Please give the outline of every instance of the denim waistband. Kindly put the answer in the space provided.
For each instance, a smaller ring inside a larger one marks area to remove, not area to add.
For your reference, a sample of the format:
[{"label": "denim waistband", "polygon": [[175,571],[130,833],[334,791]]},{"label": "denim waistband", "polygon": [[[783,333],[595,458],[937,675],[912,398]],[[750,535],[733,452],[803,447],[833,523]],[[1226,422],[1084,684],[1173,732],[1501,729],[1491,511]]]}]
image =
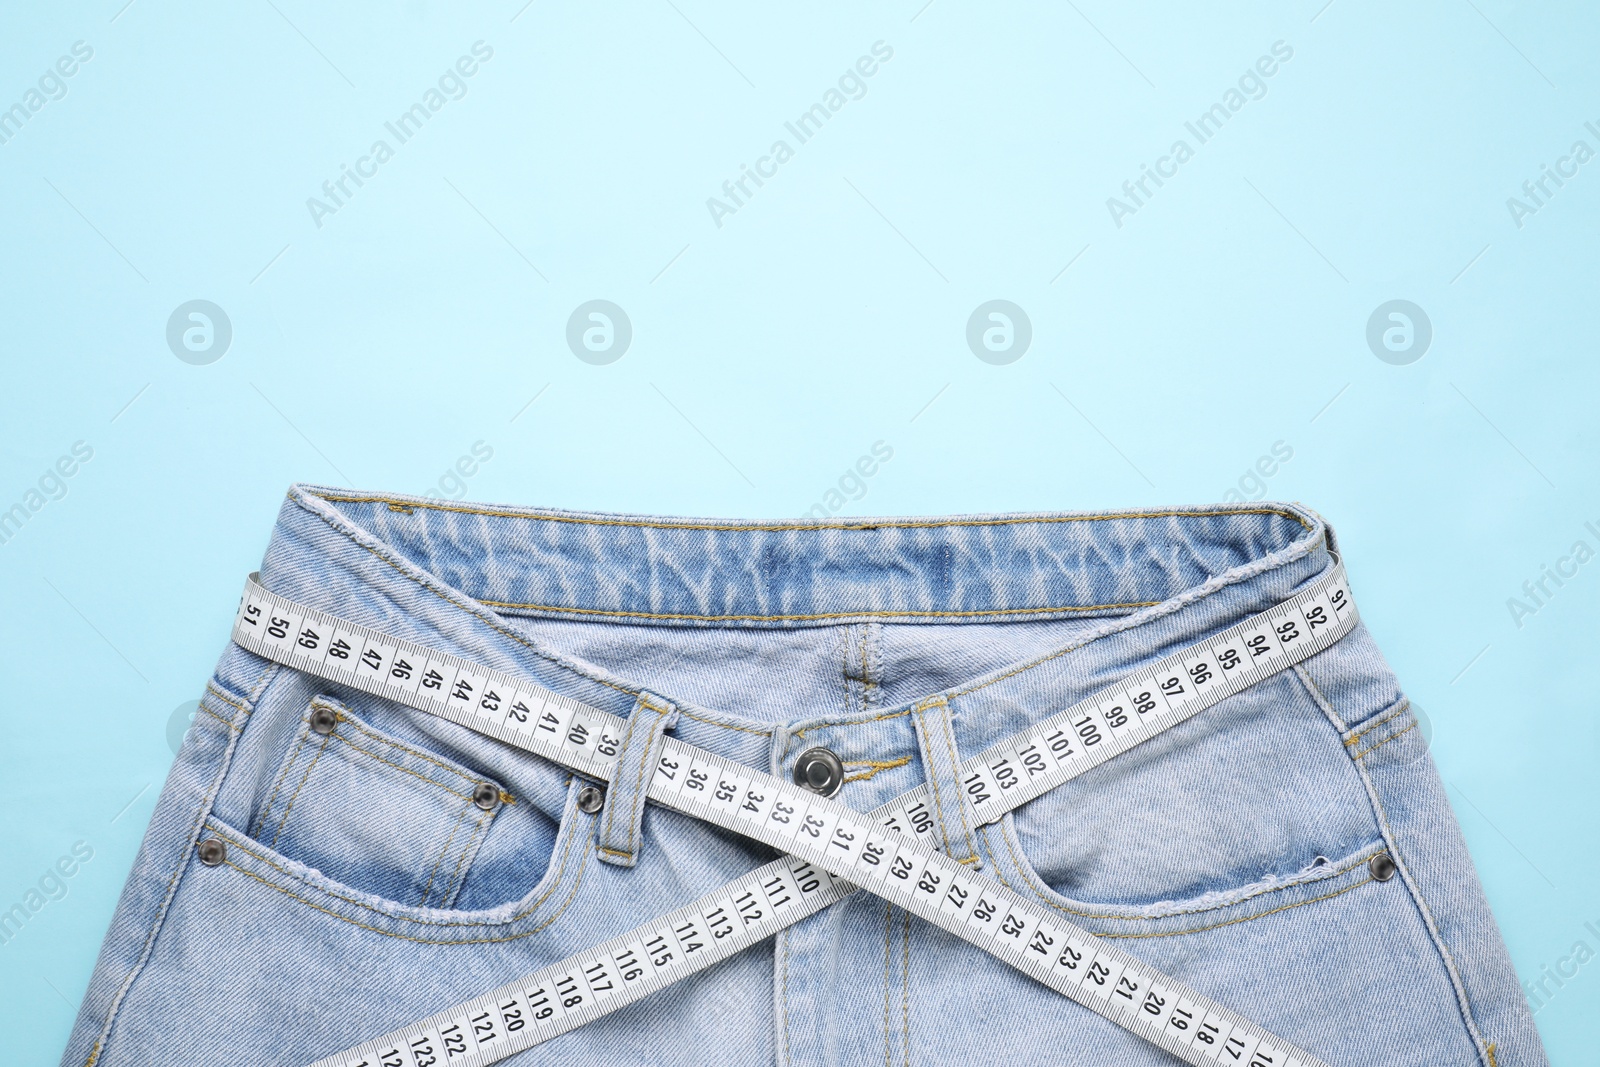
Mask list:
[{"label": "denim waistband", "polygon": [[1136,669],[1287,598],[1333,566],[1332,533],[1318,515],[1301,505],[1266,503],[1132,510],[812,522],[691,520],[468,504],[296,484],[284,503],[261,568],[261,581],[273,592],[423,644],[534,678],[547,688],[625,716],[641,689],[672,699],[682,712],[677,737],[752,765],[779,770],[786,755],[809,743],[827,743],[847,759],[918,750],[911,711],[920,702],[772,723],[697,705],[659,688],[650,677],[624,677],[565,655],[515,629],[516,617],[543,617],[622,625],[754,629],[814,627],[869,621],[890,625],[962,625],[1073,618],[1087,621],[1064,646],[935,694],[950,702],[960,751],[969,756]]}]

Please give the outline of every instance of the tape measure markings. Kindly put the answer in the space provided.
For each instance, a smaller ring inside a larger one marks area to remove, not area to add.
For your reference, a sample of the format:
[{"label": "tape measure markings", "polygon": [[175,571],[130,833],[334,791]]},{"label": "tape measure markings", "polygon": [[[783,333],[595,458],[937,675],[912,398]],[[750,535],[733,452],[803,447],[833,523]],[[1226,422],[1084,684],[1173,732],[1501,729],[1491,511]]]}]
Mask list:
[{"label": "tape measure markings", "polygon": [[[374,1067],[429,1067],[441,1050],[449,1062],[488,1063],[612,1010],[609,984],[651,962],[653,980],[638,997],[668,983],[665,970],[709,946],[704,926],[726,937],[735,915],[772,916],[750,943],[770,935],[780,910],[822,891],[814,913],[848,893],[847,877],[996,956],[1130,1030],[1198,1065],[1212,1059],[1191,1046],[1210,1037],[1254,1067],[1317,1063],[1313,1058],[1075,926],[1057,922],[990,879],[978,877],[915,839],[932,831],[923,787],[891,803],[882,834],[874,831],[872,817],[668,737],[648,790],[652,799],[790,852],[803,866],[777,861],[734,883],[740,894],[713,893],[715,908],[686,905],[648,939],[628,943],[609,963],[589,952],[537,990],[522,989],[530,1014],[571,1024],[529,1032],[527,1041],[490,1053],[494,1030],[465,1050],[473,1028],[488,1025],[478,1000],[473,1015],[420,1024],[323,1062]],[[1292,600],[1139,673],[963,763],[963,780],[974,808],[986,823],[1225,697],[1333,643],[1356,622],[1353,604],[1338,567],[1330,576]],[[285,663],[439,715],[608,781],[621,719],[504,674],[267,595],[252,580],[235,623],[239,644]]]},{"label": "tape measure markings", "polygon": [[[997,821],[1008,812],[1272,674],[1327,647],[1350,630],[1357,616],[1340,564],[1328,576],[1290,600],[1141,671],[961,763],[961,777],[979,826]],[[448,719],[608,783],[625,720],[505,673],[385,635],[267,593],[251,576],[234,628],[237,643],[266,657]],[[902,810],[894,815],[922,837],[934,824],[925,784],[903,798]]]}]

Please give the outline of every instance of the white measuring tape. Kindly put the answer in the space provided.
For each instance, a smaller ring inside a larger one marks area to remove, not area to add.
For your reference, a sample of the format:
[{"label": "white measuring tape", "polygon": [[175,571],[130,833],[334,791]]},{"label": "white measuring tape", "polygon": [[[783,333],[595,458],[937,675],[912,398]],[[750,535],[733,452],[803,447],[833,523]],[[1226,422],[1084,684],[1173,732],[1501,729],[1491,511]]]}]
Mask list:
[{"label": "white measuring tape", "polygon": [[[926,844],[933,825],[924,785],[867,815],[704,750],[667,737],[647,794],[654,801],[778,848],[790,854],[634,931],[429,1019],[320,1061],[314,1067],[480,1067],[582,1025],[740,951],[861,888],[934,923],[1194,1065],[1237,1064],[1247,1067],[1325,1067],[1321,1061],[1116,948],[942,855]],[[980,826],[986,824],[1177,723],[1334,643],[1353,627],[1357,616],[1341,566],[1285,603],[1141,671],[962,763],[961,779]],[[268,593],[251,576],[236,619],[233,639],[246,649],[285,665],[443,717],[609,783],[624,719],[543,689],[525,679],[393,637]]]}]

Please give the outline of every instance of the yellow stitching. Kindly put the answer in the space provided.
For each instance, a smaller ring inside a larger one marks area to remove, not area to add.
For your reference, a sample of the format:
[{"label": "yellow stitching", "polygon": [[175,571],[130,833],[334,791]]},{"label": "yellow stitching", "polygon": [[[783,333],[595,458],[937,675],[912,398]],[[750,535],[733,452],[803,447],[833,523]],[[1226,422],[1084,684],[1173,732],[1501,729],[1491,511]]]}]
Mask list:
[{"label": "yellow stitching", "polygon": [[467,772],[444,762],[440,759],[389,737],[364,724],[350,712],[348,707],[317,698],[311,701],[312,708],[321,707],[334,712],[341,722],[349,722],[358,730],[381,743],[408,753],[434,764],[460,778],[477,783],[477,779]]},{"label": "yellow stitching", "polygon": [[1155,605],[1161,601],[1133,602],[1091,605],[1048,606],[950,611],[912,610],[860,610],[824,613],[765,615],[708,615],[688,613],[659,613],[511,602],[483,599],[479,603],[492,607],[513,610],[674,621],[720,622],[725,621],[817,621],[837,619],[874,618],[957,618],[1011,615],[1065,613],[1144,608]]},{"label": "yellow stitching", "polygon": [[843,782],[848,782],[860,780],[869,780],[876,776],[880,771],[907,765],[912,759],[908,756],[894,761],[844,761],[846,766],[859,765],[866,765],[871,769],[845,776]]},{"label": "yellow stitching", "polygon": [[391,512],[395,512],[409,515],[414,514],[415,509],[408,505],[390,502],[387,507]]},{"label": "yellow stitching", "polygon": [[464,845],[450,879],[441,892],[441,907],[453,903],[466,874],[462,869],[467,856],[474,853],[474,843],[480,843],[488,821],[495,812],[484,812],[479,818],[469,841]]},{"label": "yellow stitching", "polygon": [[[537,655],[563,670],[572,671],[587,679],[621,692],[636,695],[637,691],[604,679],[573,670],[510,629],[480,618],[426,583],[407,573],[395,562],[373,548],[358,541],[351,533],[336,526],[326,517],[307,510],[338,534],[365,550],[400,574],[403,578],[431,593],[446,603],[530,649]],[[1194,517],[1209,517],[1240,514],[1271,514],[1292,519],[1309,531],[1313,527],[1298,515],[1274,509],[1235,509],[1226,511],[1198,512],[1135,513],[1079,517],[1084,520],[1189,516]],[[1067,647],[992,679],[946,695],[951,698],[962,696],[1002,681],[1083,647],[1097,638],[1092,638],[1079,644]],[[949,524],[933,523],[921,524],[926,528],[933,528],[943,525],[997,525],[1001,522],[974,522]],[[347,501],[368,502],[369,498],[355,497],[320,497],[331,502]],[[909,713],[902,711],[865,721],[878,721]],[[771,730],[748,730],[742,727],[733,726],[729,728],[755,733],[770,734]],[[1079,521],[1063,517],[1055,519],[1019,520],[1014,521]],[[844,724],[845,720],[815,724],[813,728],[833,724]],[[692,715],[689,717],[719,725],[727,725]],[[806,730],[800,730],[794,736],[803,738]],[[890,524],[879,523],[861,527],[866,528]],[[750,527],[750,529],[767,529],[773,527]],[[705,527],[709,529],[724,529],[729,527]],[[858,527],[842,526],[837,528],[853,529]],[[833,527],[819,526],[814,528],[820,529]],[[535,516],[509,516],[514,517],[539,517]],[[574,519],[565,521],[582,522]],[[375,499],[369,502],[383,502]]]},{"label": "yellow stitching", "polygon": [[493,922],[476,920],[443,921],[393,916],[371,905],[325,888],[311,885],[301,876],[230,838],[231,846],[286,876],[318,892],[392,920],[417,925],[448,927],[479,927],[502,926],[520,920],[535,911],[560,885],[575,833],[570,826],[565,833],[566,840],[554,882],[544,895],[530,904],[527,909],[516,914],[505,920]]},{"label": "yellow stitching", "polygon": [[909,988],[909,951],[911,924],[911,913],[905,910],[902,1000],[903,1020],[903,1054],[905,1067],[909,1067]]},{"label": "yellow stitching", "polygon": [[340,914],[304,898],[284,887],[273,883],[229,861],[224,861],[227,865],[268,887],[319,911],[363,929],[388,937],[426,944],[451,945],[462,945],[506,942],[532,936],[544,930],[558,919],[571,904],[581,886],[587,863],[580,865],[575,883],[569,896],[547,920],[534,929],[521,933],[507,936],[464,940],[446,940],[422,938],[381,929]]},{"label": "yellow stitching", "polygon": [[[929,765],[927,777],[932,789],[935,806],[935,812],[938,818],[943,842],[946,849],[950,849],[950,838],[944,822],[942,805],[938,783],[939,774]],[[927,736],[926,706],[920,704],[917,709],[918,716],[917,720],[922,736]]]},{"label": "yellow stitching", "polygon": [[868,693],[877,685],[871,678],[871,674],[868,662],[867,642],[868,634],[867,625],[862,623],[858,650],[861,666],[863,686],[863,701],[864,707],[868,702]]},{"label": "yellow stitching", "polygon": [[239,710],[249,714],[251,710],[245,703],[235,699],[222,691],[212,683],[207,683],[206,690],[214,695],[219,699],[229,704]]},{"label": "yellow stitching", "polygon": [[[841,684],[844,695],[842,702],[847,711],[852,710],[852,701],[851,678],[849,672],[849,651],[848,628],[842,628],[839,632],[839,653],[841,657]],[[862,704],[862,710],[865,710],[865,700]]]},{"label": "yellow stitching", "polygon": [[845,719],[838,719],[822,720],[793,733],[796,738],[803,738],[807,732],[829,726],[858,725],[900,717],[910,714],[915,708],[908,708],[902,710],[881,714],[868,719],[857,720]]},{"label": "yellow stitching", "polygon": [[201,704],[197,705],[197,710],[206,714],[221,723],[232,731],[239,729],[229,720],[223,718]]},{"label": "yellow stitching", "polygon": [[1486,1049],[1489,1067],[1497,1067],[1496,1063],[1495,1054],[1496,1044],[1489,1044]]},{"label": "yellow stitching", "polygon": [[293,753],[283,765],[267,802],[255,820],[255,830],[253,836],[259,837],[264,831],[266,820],[272,809],[283,782],[287,777],[298,758],[300,752],[309,736],[306,732],[301,731],[298,736],[297,744]]},{"label": "yellow stitching", "polygon": [[[619,749],[619,753],[627,751],[629,741],[633,731],[642,713],[636,708],[633,714],[629,716],[628,727]],[[601,840],[609,842],[612,838],[610,833],[614,820],[617,804],[609,802],[606,823],[601,835]],[[608,849],[601,849],[609,854],[617,854]],[[608,796],[608,802],[612,799]]]},{"label": "yellow stitching", "polygon": [[[956,801],[970,855],[975,857],[978,851],[971,827],[965,813],[966,804],[964,796],[959,790],[959,780]],[[940,717],[943,725],[953,771],[959,778],[960,764],[956,754],[952,723],[947,704],[944,704],[947,713]]]},{"label": "yellow stitching", "polygon": [[350,739],[334,734],[329,737],[342,741],[353,751],[419,779],[465,801],[473,799],[473,795],[456,791],[443,784],[416,771],[382,757],[356,744]]},{"label": "yellow stitching", "polygon": [[885,966],[884,1009],[883,1020],[884,1024],[885,1056],[886,1067],[891,1067],[890,1018],[891,964],[891,942],[893,926],[893,905],[889,904],[886,908],[885,943]]},{"label": "yellow stitching", "polygon": [[643,693],[640,693],[637,698],[640,703],[651,710],[663,715],[667,714],[670,710],[670,708],[656,703]]},{"label": "yellow stitching", "polygon": [[1404,735],[1417,727],[1417,722],[1398,732],[1373,745],[1361,752],[1356,754],[1353,758],[1359,759],[1367,755],[1386,744]]},{"label": "yellow stitching", "polygon": [[314,493],[308,494],[332,503],[400,504],[405,507],[496,517],[586,525],[657,529],[674,529],[743,532],[783,532],[813,530],[874,530],[879,528],[928,529],[947,527],[978,527],[1178,517],[1193,518],[1256,514],[1270,514],[1294,520],[1308,530],[1312,527],[1304,518],[1292,512],[1272,508],[1250,509],[1229,508],[1209,511],[1178,510],[1062,516],[1043,515],[973,520],[930,521],[908,520],[888,520],[846,524],[810,524],[787,522],[757,523],[702,523],[583,518],[497,509],[464,507],[417,500],[398,500],[382,496],[337,496]]},{"label": "yellow stitching", "polygon": [[351,533],[336,526],[325,517],[300,504],[302,508],[321,521],[337,534],[366,551],[398,573],[403,578],[435,596],[450,606],[467,614],[477,621],[523,645],[558,668],[569,671],[589,680],[632,696],[636,695],[636,691],[605,679],[574,670],[514,631],[488,620],[483,619],[418,578],[405,572],[395,561],[388,558],[371,546],[361,543]]},{"label": "yellow stitching", "polygon": [[[283,809],[283,818],[278,820],[278,829],[272,832],[272,840],[267,841],[267,849],[278,844],[278,838],[283,837],[283,827],[290,819],[290,814],[294,809],[294,801],[298,800],[302,789],[306,789],[306,782],[310,782],[310,774],[328,747],[328,742],[333,741],[333,734],[328,734],[317,747],[317,754],[312,757],[294,790]],[[266,832],[267,827],[266,822],[262,822],[261,827],[262,832]],[[298,760],[301,750],[297,749],[293,756]],[[270,811],[264,811],[262,817],[270,816]],[[305,741],[311,741],[308,733]]]},{"label": "yellow stitching", "polygon": [[499,798],[502,804],[509,805],[515,804],[517,801],[514,796],[503,789],[500,789]]},{"label": "yellow stitching", "polygon": [[[97,1038],[85,1067],[92,1067],[109,1037],[109,1031],[120,1008],[122,995],[127,992],[138,971],[142,970],[159,929],[165,921],[174,886],[189,865],[187,855],[188,845],[176,864],[162,897],[161,911],[153,922],[139,960],[134,965],[108,1009],[101,1036]],[[192,839],[202,828],[207,808],[213,802],[220,788],[220,780],[214,779],[209,787],[202,806],[198,810],[186,836]],[[257,691],[269,676],[278,670],[278,664],[269,661],[250,689]],[[218,696],[249,714],[251,710],[236,703],[218,691]],[[213,688],[208,682],[208,689]]]},{"label": "yellow stitching", "polygon": [[773,732],[772,728],[755,728],[738,725],[699,715],[680,709],[679,715],[722,728],[764,736],[770,736]]},{"label": "yellow stitching", "polygon": [[645,745],[642,752],[639,771],[631,800],[628,847],[630,856],[636,852],[635,838],[642,825],[642,811],[645,787],[643,781],[645,766],[655,746],[657,737],[664,733],[666,721],[665,713],[657,716],[656,721],[648,728]]},{"label": "yellow stitching", "polygon": [[657,734],[657,724],[665,724],[665,716],[658,714],[655,719],[647,728],[647,733],[642,746],[640,762],[632,795],[629,799],[628,847],[627,854],[632,856],[636,851],[636,833],[642,821],[641,809],[644,802],[644,788],[643,777],[646,765],[650,758]]},{"label": "yellow stitching", "polygon": [[426,906],[433,882],[436,877],[437,871],[445,857],[461,823],[468,814],[466,807],[463,805],[439,854],[431,873],[418,906]]},{"label": "yellow stitching", "polygon": [[[947,700],[963,696],[1008,679],[1087,646],[1104,635],[1096,635],[1074,645],[1067,646],[1029,663],[1022,664],[994,678],[942,695],[940,699]],[[794,733],[796,737],[803,738],[808,731],[830,726],[854,726],[908,715],[912,709],[908,709],[887,713],[863,720],[840,719],[822,720]]]},{"label": "yellow stitching", "polygon": [[1105,939],[1143,939],[1176,936],[1203,932],[1231,925],[1247,922],[1284,911],[1333,898],[1373,882],[1373,878],[1369,877],[1359,882],[1324,895],[1284,905],[1258,914],[1236,918],[1208,926],[1187,930],[1163,932],[1131,933],[1103,933],[1096,935]]},{"label": "yellow stitching", "polygon": [[301,781],[297,786],[294,793],[289,799],[282,817],[274,834],[273,840],[267,844],[269,848],[274,847],[284,828],[298,796],[306,784],[315,765],[326,750],[334,735],[330,734],[323,741],[316,754],[306,768]]},{"label": "yellow stitching", "polygon": [[[188,867],[188,852],[192,845],[187,845],[183,851],[163,894],[163,906],[161,914],[154,923],[145,943],[145,952],[149,948],[159,928],[165,920],[168,899],[178,879]],[[193,838],[204,823],[205,807],[198,809],[186,837]],[[85,1067],[92,1067],[103,1046],[103,1040],[98,1038]],[[120,1006],[115,999],[102,1027],[103,1031],[110,1026]],[[141,959],[134,967],[135,971],[142,969],[145,960]],[[211,789],[211,799],[215,797],[216,785],[215,781]],[[124,989],[133,976],[131,972],[128,979],[124,979]]]},{"label": "yellow stitching", "polygon": [[[1225,903],[1197,908],[1172,910],[1157,914],[1130,916],[1100,913],[1070,908],[1051,900],[1033,884],[1009,836],[1002,828],[1000,832],[1010,854],[1015,869],[1023,875],[1023,880],[1031,892],[1047,905],[1064,913],[1092,919],[1132,922],[1148,921],[1181,915],[1198,914],[1230,908],[1261,896],[1336,877],[1369,862],[1370,857],[1354,861],[1315,879],[1266,888]],[[1013,889],[997,868],[995,874],[1004,884]]]},{"label": "yellow stitching", "polygon": [[[436,877],[438,869],[446,856],[460,826],[469,812],[464,804],[442,848],[423,893],[419,906],[426,906],[433,882]],[[479,827],[488,813],[480,811]],[[442,901],[446,895],[442,890],[440,907],[444,906]],[[462,853],[463,859],[467,851],[464,846]],[[459,871],[460,860],[458,860],[456,871]]]},{"label": "yellow stitching", "polygon": [[608,847],[600,847],[599,851],[609,855],[621,857],[631,857],[632,853],[613,849]]},{"label": "yellow stitching", "polygon": [[1458,1005],[1468,1029],[1478,1040],[1482,1039],[1457,963],[1444,938],[1419,886],[1412,886],[1394,844],[1386,809],[1381,796],[1373,784],[1370,775],[1364,765],[1358,764],[1359,771],[1391,856],[1413,893],[1414,900],[1425,921],[1431,940],[1446,962]]},{"label": "yellow stitching", "polygon": [[1405,712],[1409,707],[1409,700],[1402,699],[1400,706],[1377,721],[1367,726],[1343,742],[1344,746],[1351,747],[1356,745],[1360,738]]}]

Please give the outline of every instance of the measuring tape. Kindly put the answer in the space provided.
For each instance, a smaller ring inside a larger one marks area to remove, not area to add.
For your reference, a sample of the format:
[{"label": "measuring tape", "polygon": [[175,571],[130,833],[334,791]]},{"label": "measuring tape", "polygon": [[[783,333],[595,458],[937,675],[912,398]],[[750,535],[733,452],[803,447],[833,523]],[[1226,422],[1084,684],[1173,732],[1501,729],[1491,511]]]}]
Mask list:
[{"label": "measuring tape", "polygon": [[[861,888],[934,923],[1192,1064],[1234,1063],[1256,1067],[1322,1067],[1322,1062],[1154,969],[933,850],[926,785],[867,815],[673,738],[667,738],[648,791],[649,799],[778,848],[789,855],[620,938],[409,1027],[321,1061],[315,1067],[479,1067],[573,1029],[729,956]],[[962,763],[959,775],[981,826],[1260,680],[1330,646],[1354,626],[1357,617],[1341,565],[1296,597],[1133,675]],[[624,720],[503,672],[376,631],[268,593],[251,576],[235,622],[234,640],[246,649],[287,666],[449,719],[599,780],[609,781]]]}]

